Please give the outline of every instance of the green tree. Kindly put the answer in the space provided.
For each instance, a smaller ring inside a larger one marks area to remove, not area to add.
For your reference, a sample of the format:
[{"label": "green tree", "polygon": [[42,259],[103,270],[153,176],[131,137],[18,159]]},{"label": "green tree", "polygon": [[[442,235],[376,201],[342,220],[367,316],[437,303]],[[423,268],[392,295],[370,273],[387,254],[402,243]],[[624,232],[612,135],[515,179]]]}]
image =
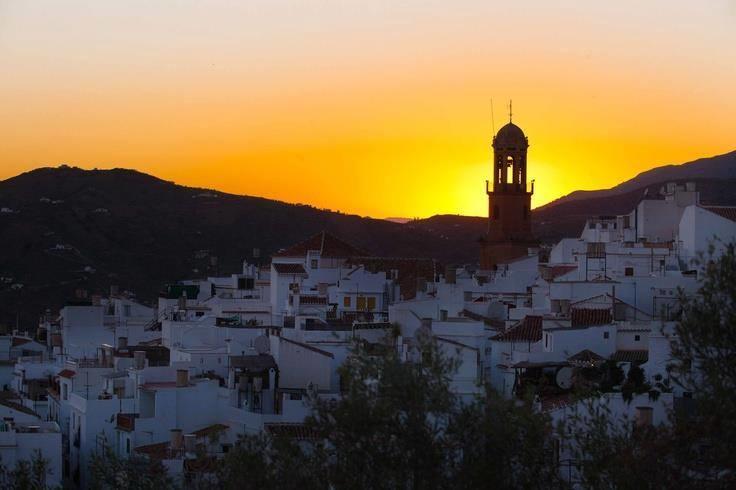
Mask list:
[{"label": "green tree", "polygon": [[736,401],[736,243],[726,244],[720,257],[714,257],[714,245],[711,246],[707,259],[701,261],[704,271],[701,287],[695,296],[681,296],[682,317],[675,327],[671,340],[674,361],[670,367],[672,376],[678,384],[693,394],[694,410],[686,422],[692,433],[680,431],[689,438],[682,443],[697,446],[698,457],[692,460],[690,470],[702,480],[728,479],[732,484],[736,483]]},{"label": "green tree", "polygon": [[222,472],[223,486],[244,485],[255,488],[415,489],[444,488],[552,488],[560,483],[551,454],[551,429],[548,419],[533,410],[531,402],[506,401],[488,389],[471,401],[462,402],[451,390],[451,380],[459,364],[454,358],[445,356],[433,340],[424,340],[419,345],[421,353],[414,362],[404,362],[390,343],[379,345],[358,342],[353,346],[352,354],[340,368],[342,396],[336,400],[313,398],[314,415],[307,419],[306,426],[314,436],[314,440],[298,444],[263,436],[242,438],[240,446],[228,455]]},{"label": "green tree", "polygon": [[[580,410],[564,421],[559,431],[569,455],[577,464],[577,478],[583,488],[602,489],[637,488],[733,488],[736,484],[736,455],[733,450],[736,439],[736,329],[736,247],[729,243],[720,257],[714,259],[712,252],[704,267],[701,285],[696,295],[680,295],[681,318],[674,326],[674,331],[662,330],[670,338],[673,361],[669,369],[675,382],[694,396],[690,407],[683,398],[683,407],[670,413],[670,424],[654,427],[638,427],[629,420],[613,417],[605,404],[596,403],[597,395],[588,397]],[[640,368],[632,366],[621,389],[626,399],[650,389]],[[655,379],[655,387],[664,391],[671,391],[670,383]]]},{"label": "green tree", "polygon": [[305,451],[296,443],[288,439],[268,437],[264,434],[241,436],[238,442],[225,458],[217,475],[220,487],[225,489],[292,490],[326,489],[327,485],[324,475],[319,472],[321,468],[315,467],[315,455]]},{"label": "green tree", "polygon": [[689,456],[686,447],[682,447],[675,426],[638,426],[626,417],[617,417],[613,415],[604,399],[599,394],[581,401],[557,429],[565,459],[573,463],[566,471],[563,466],[563,473],[585,489],[639,489],[690,488],[692,481],[685,464]]},{"label": "green tree", "polygon": [[453,460],[451,487],[456,488],[543,489],[559,488],[561,484],[558,469],[553,457],[553,444],[550,436],[551,423],[549,419],[535,410],[530,400],[506,400],[489,388],[471,403],[461,406],[453,419],[448,431],[458,457]]},{"label": "green tree", "polygon": [[0,488],[14,490],[44,490],[52,488],[46,484],[46,480],[49,473],[49,461],[42,457],[40,451],[36,450],[30,460],[19,460],[12,469],[7,467],[0,461]]},{"label": "green tree", "polygon": [[420,344],[421,362],[403,362],[392,345],[378,346],[359,342],[355,346],[352,354],[339,370],[343,392],[339,400],[315,400],[315,415],[307,422],[326,443],[314,451],[320,458],[330,482],[335,488],[438,488],[447,481],[448,459],[452,445],[446,430],[459,402],[450,389],[451,378],[457,367],[456,361],[443,355],[434,342],[427,341]]},{"label": "green tree", "polygon": [[110,490],[122,488],[137,490],[163,490],[176,488],[173,479],[169,476],[165,467],[158,461],[153,461],[141,456],[134,455],[129,458],[121,458],[108,448],[103,452],[93,455],[89,465],[90,488],[96,490]]}]

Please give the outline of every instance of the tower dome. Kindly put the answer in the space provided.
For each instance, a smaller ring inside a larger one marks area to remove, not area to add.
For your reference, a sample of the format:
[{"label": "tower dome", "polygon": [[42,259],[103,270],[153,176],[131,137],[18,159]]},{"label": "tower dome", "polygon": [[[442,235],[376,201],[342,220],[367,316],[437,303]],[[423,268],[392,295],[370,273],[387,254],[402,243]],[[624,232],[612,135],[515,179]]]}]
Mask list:
[{"label": "tower dome", "polygon": [[527,138],[521,128],[511,122],[509,122],[500,129],[494,138],[493,143],[493,148],[505,148],[524,149],[529,146]]}]

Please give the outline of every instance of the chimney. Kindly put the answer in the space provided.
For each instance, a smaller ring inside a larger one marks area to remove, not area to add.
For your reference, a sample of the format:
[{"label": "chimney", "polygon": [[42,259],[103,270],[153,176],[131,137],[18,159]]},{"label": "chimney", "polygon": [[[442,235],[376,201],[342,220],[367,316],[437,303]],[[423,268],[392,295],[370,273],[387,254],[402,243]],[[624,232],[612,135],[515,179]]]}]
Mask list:
[{"label": "chimney", "polygon": [[196,450],[196,435],[192,434],[187,434],[183,436],[184,444],[185,453],[194,454]]},{"label": "chimney", "polygon": [[451,265],[447,265],[445,269],[445,280],[446,284],[455,284],[456,282],[456,270],[455,266]]},{"label": "chimney", "polygon": [[145,367],[145,359],[146,359],[145,355],[146,355],[145,351],[134,351],[133,355],[134,359],[134,368],[137,370],[143,370]]},{"label": "chimney", "polygon": [[186,369],[177,369],[176,374],[176,388],[187,387],[189,384],[189,371]]},{"label": "chimney", "polygon": [[177,429],[171,429],[170,434],[171,432],[171,451],[177,451],[183,449],[183,434],[181,429],[175,428]]},{"label": "chimney", "polygon": [[120,336],[122,337],[118,337],[118,349],[127,349],[128,345],[128,338],[125,336]]}]

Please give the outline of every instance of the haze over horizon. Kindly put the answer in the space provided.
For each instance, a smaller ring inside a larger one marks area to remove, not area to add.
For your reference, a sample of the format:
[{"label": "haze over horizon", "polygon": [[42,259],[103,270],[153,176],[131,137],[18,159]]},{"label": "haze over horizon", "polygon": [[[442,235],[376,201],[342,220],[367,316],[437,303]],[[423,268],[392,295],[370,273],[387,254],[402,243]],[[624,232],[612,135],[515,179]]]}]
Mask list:
[{"label": "haze over horizon", "polygon": [[448,12],[444,2],[377,2],[361,6],[352,2],[216,2],[178,1],[177,5],[145,2],[27,2],[11,0],[0,3],[0,61],[9,75],[0,79],[0,131],[0,180],[42,166],[72,165],[84,168],[132,168],[184,185],[277,199],[376,217],[423,217],[438,214],[487,215],[484,181],[490,177],[491,97],[495,105],[495,130],[507,122],[507,99],[514,99],[514,120],[529,136],[529,177],[536,180],[535,207],[575,190],[609,188],[652,167],[726,153],[734,149],[736,101],[736,2],[722,0],[699,5],[695,2],[625,2],[581,6],[568,1],[507,3],[468,1]]}]

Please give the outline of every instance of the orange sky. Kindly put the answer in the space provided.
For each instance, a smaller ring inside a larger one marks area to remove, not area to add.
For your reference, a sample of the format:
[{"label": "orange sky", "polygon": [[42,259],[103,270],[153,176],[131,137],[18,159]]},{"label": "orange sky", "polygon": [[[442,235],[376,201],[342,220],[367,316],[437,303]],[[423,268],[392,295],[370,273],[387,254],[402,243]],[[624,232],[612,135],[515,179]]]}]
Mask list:
[{"label": "orange sky", "polygon": [[302,203],[364,215],[422,217],[439,213],[486,214],[484,182],[490,174],[491,97],[494,101],[496,129],[506,121],[506,100],[514,98],[514,120],[530,136],[529,176],[536,179],[535,207],[573,190],[609,187],[651,167],[736,150],[736,2],[730,1],[474,1],[241,1],[127,0],[123,2],[1,0],[0,9],[0,180],[36,167],[65,163],[86,168],[130,167],[179,183]]}]

